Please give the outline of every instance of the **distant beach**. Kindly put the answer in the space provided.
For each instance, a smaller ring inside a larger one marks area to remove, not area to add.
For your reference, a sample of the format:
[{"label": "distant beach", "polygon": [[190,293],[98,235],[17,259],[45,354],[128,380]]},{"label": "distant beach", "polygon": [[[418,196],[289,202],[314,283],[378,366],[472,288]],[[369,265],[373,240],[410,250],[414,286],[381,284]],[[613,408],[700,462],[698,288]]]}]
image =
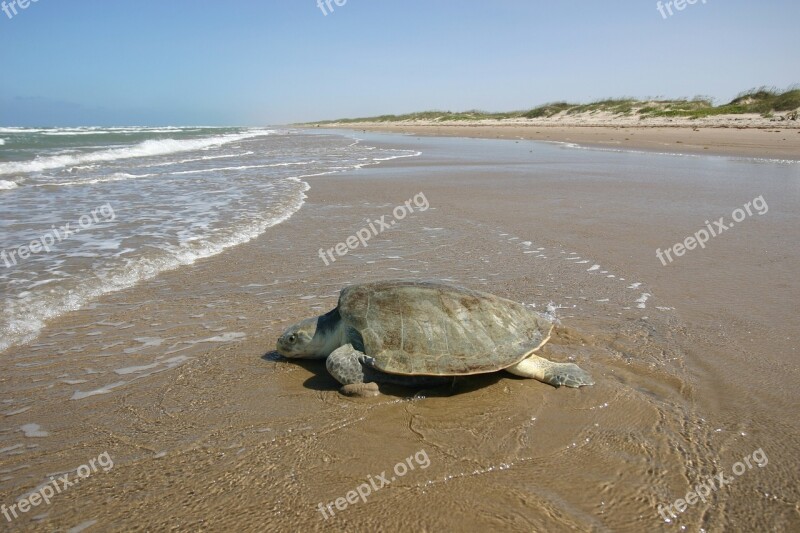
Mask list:
[{"label": "distant beach", "polygon": [[550,103],[526,111],[495,113],[472,111],[458,113],[434,111],[358,119],[344,119],[307,124],[313,127],[353,129],[401,133],[409,135],[425,135],[534,140],[571,143],[611,149],[629,149],[676,153],[699,153],[800,160],[800,121],[797,116],[800,105],[800,89],[795,88],[782,92],[767,88],[758,88],[741,94],[729,103],[716,107],[707,99],[641,100],[618,98],[584,104]]},{"label": "distant beach", "polygon": [[622,123],[576,124],[562,125],[554,122],[532,121],[528,124],[494,122],[456,123],[450,124],[415,122],[392,124],[373,122],[323,125],[328,128],[359,129],[365,131],[402,133],[408,135],[465,137],[495,139],[519,139],[569,143],[610,149],[641,150],[656,152],[705,154],[800,160],[800,124],[774,123],[767,124],[753,117],[753,123],[741,122],[707,124],[697,121],[681,120],[669,125],[649,125]]}]

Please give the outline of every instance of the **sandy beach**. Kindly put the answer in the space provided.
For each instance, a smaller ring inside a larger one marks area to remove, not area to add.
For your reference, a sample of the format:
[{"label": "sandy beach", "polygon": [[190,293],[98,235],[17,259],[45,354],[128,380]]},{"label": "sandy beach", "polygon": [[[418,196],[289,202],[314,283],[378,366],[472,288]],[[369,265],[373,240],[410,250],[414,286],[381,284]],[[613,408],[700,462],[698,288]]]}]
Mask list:
[{"label": "sandy beach", "polygon": [[[46,531],[92,526],[104,531],[405,531],[541,531],[746,530],[792,531],[800,527],[797,458],[797,299],[800,295],[797,220],[799,167],[794,162],[593,150],[541,142],[357,133],[368,144],[419,151],[423,155],[338,174],[306,178],[311,187],[301,211],[255,240],[114,294],[51,322],[34,343],[10,349],[0,364],[2,387],[14,401],[5,407],[0,497],[7,504],[65,472],[107,452],[114,463],[14,520],[13,528]],[[343,397],[321,361],[291,362],[274,353],[276,337],[290,324],[334,308],[339,290],[349,283],[391,278],[438,279],[494,293],[555,314],[560,321],[543,355],[558,361],[573,361],[592,373],[597,385],[574,391],[500,373],[459,380],[452,389],[419,391],[384,386],[380,398],[362,400]],[[326,266],[318,254],[420,194],[426,199],[392,229]],[[727,216],[747,202],[758,208],[739,225],[664,266],[655,254],[705,227],[704,220]],[[388,482],[330,516],[319,509],[383,474]],[[720,473],[730,482],[671,515],[675,502]],[[151,340],[177,331],[196,340],[171,353]],[[131,369],[115,373],[109,355],[125,352]],[[400,476],[398,462],[416,466]]]}]

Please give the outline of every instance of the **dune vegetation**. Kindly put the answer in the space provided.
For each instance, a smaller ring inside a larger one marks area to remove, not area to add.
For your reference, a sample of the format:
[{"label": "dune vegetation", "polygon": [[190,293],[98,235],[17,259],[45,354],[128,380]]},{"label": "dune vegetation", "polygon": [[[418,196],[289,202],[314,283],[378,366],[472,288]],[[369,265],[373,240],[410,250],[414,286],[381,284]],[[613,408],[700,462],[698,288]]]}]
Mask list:
[{"label": "dune vegetation", "polygon": [[461,112],[441,111],[428,111],[398,115],[384,115],[371,117],[349,118],[318,122],[314,124],[373,122],[403,122],[412,121],[441,122],[546,118],[584,114],[608,113],[618,116],[637,116],[641,119],[656,117],[686,117],[692,119],[718,115],[757,114],[769,118],[784,112],[786,117],[796,121],[800,107],[800,87],[793,86],[782,92],[775,88],[761,87],[742,92],[729,102],[715,106],[711,98],[699,96],[693,98],[665,99],[658,98],[641,100],[632,98],[608,98],[584,104],[561,102],[547,103],[529,110],[506,112],[490,112],[475,110]]}]

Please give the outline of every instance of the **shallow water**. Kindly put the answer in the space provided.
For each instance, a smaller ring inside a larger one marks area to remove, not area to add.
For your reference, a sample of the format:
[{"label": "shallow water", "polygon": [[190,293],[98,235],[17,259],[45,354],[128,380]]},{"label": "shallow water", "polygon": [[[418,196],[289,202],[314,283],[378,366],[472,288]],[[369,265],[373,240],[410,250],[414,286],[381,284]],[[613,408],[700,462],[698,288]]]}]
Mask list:
[{"label": "shallow water", "polygon": [[47,320],[84,306],[102,294],[130,287],[163,271],[178,268],[253,239],[288,218],[302,206],[308,186],[302,179],[355,169],[415,153],[380,150],[340,136],[291,134],[284,130],[201,128],[24,129],[4,128],[5,144],[0,150],[0,177],[8,184],[0,194],[0,286],[3,296],[4,316],[0,326],[0,350],[35,337]]}]

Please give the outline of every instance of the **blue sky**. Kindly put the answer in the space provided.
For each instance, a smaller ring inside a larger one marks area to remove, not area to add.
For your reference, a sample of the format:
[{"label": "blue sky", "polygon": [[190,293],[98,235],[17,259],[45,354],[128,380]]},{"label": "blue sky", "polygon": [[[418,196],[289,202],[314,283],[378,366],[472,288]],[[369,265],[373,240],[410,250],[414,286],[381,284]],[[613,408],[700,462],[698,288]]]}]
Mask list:
[{"label": "blue sky", "polygon": [[610,96],[711,96],[726,102],[742,90],[765,84],[782,88],[800,81],[800,3],[796,0],[700,0],[664,20],[651,0],[348,0],[325,17],[314,0],[136,0],[39,0],[10,18],[0,10],[0,125],[257,125],[435,109],[450,110],[480,109],[498,111],[529,108],[553,100],[586,101]]}]

